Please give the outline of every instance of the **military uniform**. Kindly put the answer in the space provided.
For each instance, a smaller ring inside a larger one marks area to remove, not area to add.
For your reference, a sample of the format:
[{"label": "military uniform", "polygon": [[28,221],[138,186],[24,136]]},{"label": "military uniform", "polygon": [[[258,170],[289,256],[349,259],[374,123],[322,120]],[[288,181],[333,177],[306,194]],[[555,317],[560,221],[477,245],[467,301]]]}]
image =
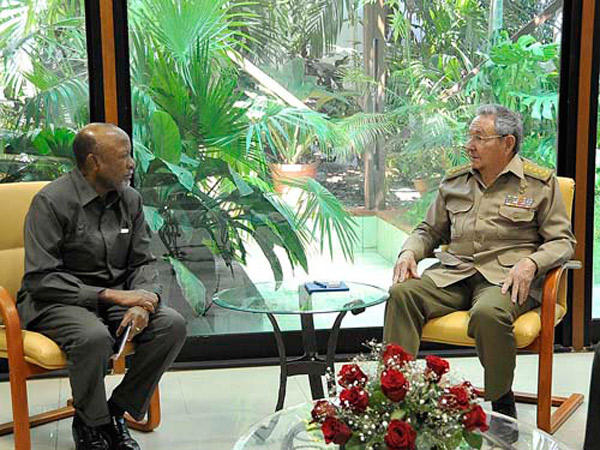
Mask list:
[{"label": "military uniform", "polygon": [[[557,181],[551,169],[546,169],[515,155],[490,186],[486,186],[478,172],[467,165],[452,169],[441,182],[438,193],[424,220],[407,239],[400,253],[409,250],[413,252],[417,261],[432,255],[438,246],[448,244],[444,250],[434,253],[440,262],[425,271],[421,279],[412,279],[392,286],[386,312],[384,331],[384,341],[398,343],[415,354],[418,350],[422,329],[427,320],[459,310],[470,310],[469,335],[476,340],[478,353],[485,370],[486,398],[496,400],[511,388],[516,356],[513,323],[516,317],[534,306],[541,298],[541,287],[545,272],[569,259],[573,253],[575,242]],[[537,266],[536,276],[532,283],[529,299],[522,305],[512,303],[510,293],[502,295],[501,287],[512,266],[525,257],[530,258]]]}]

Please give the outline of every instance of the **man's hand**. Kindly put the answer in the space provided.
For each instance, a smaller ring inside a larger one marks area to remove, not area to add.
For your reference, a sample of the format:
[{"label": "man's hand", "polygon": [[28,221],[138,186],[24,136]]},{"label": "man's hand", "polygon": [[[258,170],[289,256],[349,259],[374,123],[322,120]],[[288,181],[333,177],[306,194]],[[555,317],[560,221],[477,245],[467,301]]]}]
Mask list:
[{"label": "man's hand", "polygon": [[143,331],[147,326],[149,322],[149,312],[143,308],[139,306],[134,306],[129,309],[125,314],[116,332],[118,337],[131,322],[132,328],[127,341],[131,341],[135,336]]},{"label": "man's hand", "polygon": [[512,285],[511,298],[512,302],[521,305],[525,302],[528,296],[531,283],[537,271],[537,265],[529,258],[525,257],[512,267],[502,287],[502,294],[506,294]]},{"label": "man's hand", "polygon": [[402,252],[398,258],[394,268],[393,277],[393,283],[400,283],[410,278],[420,278],[420,277],[417,271],[417,264],[415,260],[414,253],[409,250]]},{"label": "man's hand", "polygon": [[106,289],[100,293],[98,298],[102,301],[130,308],[137,306],[141,307],[150,313],[154,312],[158,304],[158,296],[154,293],[142,289],[136,290],[122,290]]}]

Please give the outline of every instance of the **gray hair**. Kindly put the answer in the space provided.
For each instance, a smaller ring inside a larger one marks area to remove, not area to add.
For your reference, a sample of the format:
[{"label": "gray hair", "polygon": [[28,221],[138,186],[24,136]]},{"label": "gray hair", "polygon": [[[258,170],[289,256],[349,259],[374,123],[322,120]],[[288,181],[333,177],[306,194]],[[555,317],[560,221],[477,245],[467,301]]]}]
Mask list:
[{"label": "gray hair", "polygon": [[496,104],[489,104],[487,105],[483,105],[476,109],[476,114],[479,116],[494,116],[494,124],[496,133],[503,136],[512,135],[515,137],[515,145],[513,150],[516,155],[520,150],[523,137],[523,127],[521,115],[503,106]]}]

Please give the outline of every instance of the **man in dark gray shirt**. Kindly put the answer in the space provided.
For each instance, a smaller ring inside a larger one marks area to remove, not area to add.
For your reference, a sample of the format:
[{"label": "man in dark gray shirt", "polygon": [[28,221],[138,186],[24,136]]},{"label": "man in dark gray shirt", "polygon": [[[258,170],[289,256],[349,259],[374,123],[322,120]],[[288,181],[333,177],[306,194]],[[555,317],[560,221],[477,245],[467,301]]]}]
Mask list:
[{"label": "man in dark gray shirt", "polygon": [[[128,135],[114,125],[95,123],[85,127],[77,134],[73,145],[77,166],[72,172],[50,183],[34,197],[25,223],[25,273],[17,304],[24,328],[42,333],[56,341],[67,355],[68,368],[76,414],[73,420],[73,433],[77,450],[124,450],[140,448],[128,431],[122,415],[127,411],[138,420],[146,414],[151,396],[162,375],[178,354],[185,339],[185,321],[179,313],[161,304],[155,259],[149,250],[149,232],[144,217],[141,195],[129,185],[135,165],[131,155],[131,144]],[[115,340],[130,323],[132,328],[129,338],[136,344],[129,371],[107,402],[103,379],[109,366]]]}]

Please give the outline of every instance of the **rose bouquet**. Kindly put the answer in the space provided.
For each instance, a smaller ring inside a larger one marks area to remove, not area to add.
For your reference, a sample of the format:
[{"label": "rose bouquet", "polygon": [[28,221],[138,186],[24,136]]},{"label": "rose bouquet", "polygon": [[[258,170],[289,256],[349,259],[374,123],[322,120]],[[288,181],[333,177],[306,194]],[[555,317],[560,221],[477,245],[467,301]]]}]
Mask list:
[{"label": "rose bouquet", "polygon": [[[360,356],[341,368],[337,380],[342,389],[337,398],[331,401],[323,400],[316,402],[311,414],[312,418],[309,427],[320,427],[326,443],[338,444],[346,450],[447,450],[481,448],[483,438],[476,430],[486,431],[488,427],[485,413],[477,401],[475,390],[469,382],[456,380],[449,372],[448,361],[435,356],[427,356],[425,361],[417,361],[400,346],[392,344],[386,345],[370,343],[371,357]],[[374,359],[375,364],[362,364]]]}]

